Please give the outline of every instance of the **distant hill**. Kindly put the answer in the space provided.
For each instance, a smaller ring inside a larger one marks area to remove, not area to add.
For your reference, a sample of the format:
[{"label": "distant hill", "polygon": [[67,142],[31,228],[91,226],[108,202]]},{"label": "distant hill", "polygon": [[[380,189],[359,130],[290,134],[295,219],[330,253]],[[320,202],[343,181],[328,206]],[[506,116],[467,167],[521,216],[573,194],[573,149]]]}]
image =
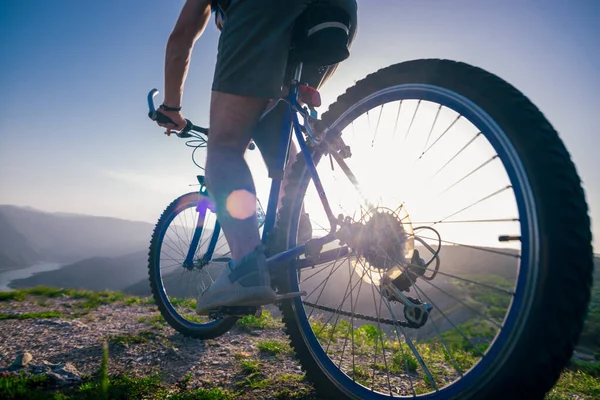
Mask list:
[{"label": "distant hill", "polygon": [[40,261],[71,263],[92,257],[116,257],[135,252],[147,247],[153,227],[151,223],[131,221],[114,218],[71,214],[42,212],[33,209],[7,205],[0,205],[0,269],[27,266]]},{"label": "distant hill", "polygon": [[25,288],[40,285],[62,288],[69,288],[99,291],[109,290],[114,291],[120,291],[136,282],[147,278],[147,251],[143,250],[123,256],[111,258],[105,257],[96,257],[82,260],[70,265],[66,265],[60,269],[36,274],[28,278],[16,280],[9,285],[13,288]]},{"label": "distant hill", "polygon": [[8,219],[0,211],[0,270],[16,268],[27,266],[36,261],[39,257],[38,252],[30,241],[15,228]]}]

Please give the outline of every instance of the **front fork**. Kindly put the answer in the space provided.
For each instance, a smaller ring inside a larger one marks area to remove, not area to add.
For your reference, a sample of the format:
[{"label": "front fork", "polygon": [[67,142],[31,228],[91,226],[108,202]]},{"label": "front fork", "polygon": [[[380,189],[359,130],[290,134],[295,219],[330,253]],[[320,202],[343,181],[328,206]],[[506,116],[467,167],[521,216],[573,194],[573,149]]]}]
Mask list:
[{"label": "front fork", "polygon": [[[190,270],[194,268],[194,257],[198,248],[202,234],[207,211],[215,212],[214,204],[210,199],[205,184],[205,177],[199,174],[197,178],[200,185],[199,193],[200,199],[196,207],[196,211],[198,212],[198,217],[191,242],[184,262],[183,267]],[[217,219],[208,248],[206,252],[199,261],[201,266],[206,265],[212,258],[220,233],[221,228]]]}]

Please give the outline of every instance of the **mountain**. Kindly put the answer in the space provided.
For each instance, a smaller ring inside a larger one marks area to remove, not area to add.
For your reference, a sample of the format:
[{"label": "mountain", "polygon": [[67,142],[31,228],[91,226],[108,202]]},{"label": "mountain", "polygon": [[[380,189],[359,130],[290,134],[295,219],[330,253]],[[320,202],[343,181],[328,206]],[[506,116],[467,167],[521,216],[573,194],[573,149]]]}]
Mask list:
[{"label": "mountain", "polygon": [[30,241],[16,229],[4,215],[0,212],[0,270],[16,268],[27,266],[34,262],[39,258],[39,254]]},{"label": "mountain", "polygon": [[27,208],[0,204],[0,269],[21,266],[27,266],[40,261],[71,263],[92,257],[119,257],[147,247],[153,227],[151,223],[124,220],[115,218],[61,213],[49,213]]},{"label": "mountain", "polygon": [[39,273],[24,279],[14,280],[9,286],[13,288],[23,288],[41,285],[62,288],[69,288],[99,291],[107,290],[120,291],[129,286],[144,279],[147,281],[147,251],[143,250],[120,257],[95,257],[79,261],[73,264],[64,266],[57,270]]}]

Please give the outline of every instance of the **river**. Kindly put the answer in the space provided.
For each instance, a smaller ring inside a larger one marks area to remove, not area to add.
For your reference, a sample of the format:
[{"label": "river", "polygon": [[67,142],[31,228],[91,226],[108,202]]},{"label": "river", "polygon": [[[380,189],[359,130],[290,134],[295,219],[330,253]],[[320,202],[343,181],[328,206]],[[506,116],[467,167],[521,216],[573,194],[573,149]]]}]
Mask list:
[{"label": "river", "polygon": [[12,270],[4,271],[0,271],[0,291],[4,291],[13,290],[8,286],[12,281],[20,279],[27,278],[37,273],[42,272],[50,271],[59,269],[63,264],[48,262],[42,262],[33,265],[29,267]]}]

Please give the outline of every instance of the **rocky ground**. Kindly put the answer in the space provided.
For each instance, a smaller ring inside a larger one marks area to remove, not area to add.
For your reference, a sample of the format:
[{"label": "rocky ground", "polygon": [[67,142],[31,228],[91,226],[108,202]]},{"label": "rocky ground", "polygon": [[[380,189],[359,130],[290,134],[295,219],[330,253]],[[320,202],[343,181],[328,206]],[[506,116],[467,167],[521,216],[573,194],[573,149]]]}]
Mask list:
[{"label": "rocky ground", "polygon": [[[279,321],[268,317],[241,321],[229,332],[217,339],[203,341],[184,337],[165,323],[152,303],[146,299],[133,298],[120,294],[52,290],[43,288],[14,292],[0,292],[0,399],[69,399],[120,398],[179,399],[315,399],[317,395],[294,357]],[[600,380],[594,371],[573,370],[565,372],[547,399],[600,399]],[[578,360],[592,357],[590,366],[597,365],[594,357],[577,353]],[[107,386],[103,386],[103,376],[108,376]],[[108,362],[102,362],[106,355],[107,348]]]},{"label": "rocky ground", "polygon": [[99,371],[103,356],[103,342],[108,344],[108,371],[110,376],[148,377],[156,375],[164,385],[187,391],[218,388],[238,398],[314,398],[314,390],[304,379],[304,375],[299,365],[294,359],[282,330],[278,325],[259,330],[241,324],[216,340],[201,341],[184,337],[165,324],[152,304],[137,304],[125,305],[121,302],[100,305],[82,313],[81,303],[85,300],[64,296],[52,299],[30,296],[21,301],[0,302],[0,315],[25,315],[33,318],[6,318],[0,321],[0,363],[4,375],[22,373],[48,376],[50,383],[59,387],[73,386],[89,380]]}]

